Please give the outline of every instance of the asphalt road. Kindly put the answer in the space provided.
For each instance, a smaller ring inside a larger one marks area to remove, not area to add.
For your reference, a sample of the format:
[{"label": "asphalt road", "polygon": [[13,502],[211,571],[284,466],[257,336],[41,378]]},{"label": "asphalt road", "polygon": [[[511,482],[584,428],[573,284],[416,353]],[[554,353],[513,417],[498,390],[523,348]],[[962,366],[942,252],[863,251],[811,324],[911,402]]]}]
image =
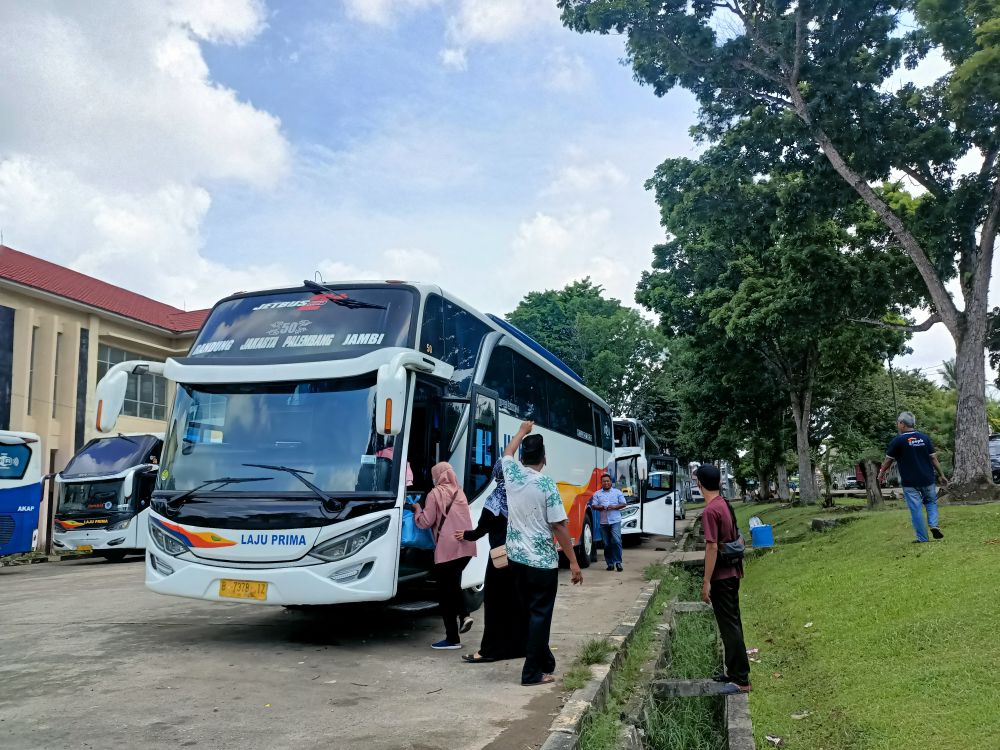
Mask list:
[{"label": "asphalt road", "polygon": [[[221,604],[160,596],[145,590],[141,560],[116,564],[93,560],[0,568],[0,747],[13,749],[140,747],[150,749],[188,747],[249,750],[257,748],[344,748],[385,749],[538,748],[562,698],[560,687],[520,687],[520,661],[467,666],[455,651],[433,652],[428,645],[441,637],[442,625],[434,613],[407,614],[382,607],[331,609],[318,614],[241,604]],[[568,571],[562,571],[551,640],[562,673],[582,642],[614,628],[643,585],[642,568],[663,558],[672,541],[648,537],[640,547],[625,548],[625,573],[606,573],[602,561],[584,572],[584,587],[570,587]],[[465,638],[466,651],[476,650],[481,634],[481,616]]]}]

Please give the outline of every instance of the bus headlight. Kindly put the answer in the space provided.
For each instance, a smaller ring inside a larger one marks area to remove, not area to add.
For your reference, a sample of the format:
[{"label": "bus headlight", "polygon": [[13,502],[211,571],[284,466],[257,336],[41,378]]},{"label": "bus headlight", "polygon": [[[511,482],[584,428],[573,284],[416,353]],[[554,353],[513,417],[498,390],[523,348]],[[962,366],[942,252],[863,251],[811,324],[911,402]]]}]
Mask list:
[{"label": "bus headlight", "polygon": [[154,524],[151,523],[149,527],[149,535],[157,547],[168,555],[177,556],[189,551],[187,547],[166,533]]},{"label": "bus headlight", "polygon": [[110,532],[111,531],[123,530],[128,528],[132,519],[128,517],[128,519],[110,525],[106,527],[106,530]]},{"label": "bus headlight", "polygon": [[620,514],[622,518],[629,518],[637,514],[639,510],[639,506],[636,504],[634,505],[630,505],[625,508],[621,510]]},{"label": "bus headlight", "polygon": [[388,531],[390,521],[389,517],[385,517],[341,536],[323,542],[310,551],[309,555],[327,562],[332,562],[345,559],[355,554],[373,541],[384,535]]}]

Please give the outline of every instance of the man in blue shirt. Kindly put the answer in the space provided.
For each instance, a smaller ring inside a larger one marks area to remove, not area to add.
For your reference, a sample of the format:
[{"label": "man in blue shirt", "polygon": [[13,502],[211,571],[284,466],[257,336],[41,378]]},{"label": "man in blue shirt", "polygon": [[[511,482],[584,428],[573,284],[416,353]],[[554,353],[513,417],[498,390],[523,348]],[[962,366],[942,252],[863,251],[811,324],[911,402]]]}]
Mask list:
[{"label": "man in blue shirt", "polygon": [[601,479],[602,489],[595,492],[592,497],[591,506],[600,511],[600,520],[601,532],[604,545],[604,554],[608,571],[616,570],[620,572],[623,570],[622,559],[621,518],[620,510],[626,507],[627,503],[621,491],[612,487],[612,480],[609,474],[604,474]]},{"label": "man in blue shirt", "polygon": [[[880,484],[893,463],[897,464],[905,499],[911,513],[911,521],[916,533],[915,543],[928,542],[928,525],[935,540],[944,537],[938,526],[938,516],[936,474],[941,478],[943,484],[947,485],[947,480],[941,467],[932,442],[929,436],[915,430],[915,416],[910,412],[903,412],[898,416],[897,427],[899,433],[889,444],[886,457],[880,469],[878,479]],[[926,508],[926,524],[923,516]]]}]

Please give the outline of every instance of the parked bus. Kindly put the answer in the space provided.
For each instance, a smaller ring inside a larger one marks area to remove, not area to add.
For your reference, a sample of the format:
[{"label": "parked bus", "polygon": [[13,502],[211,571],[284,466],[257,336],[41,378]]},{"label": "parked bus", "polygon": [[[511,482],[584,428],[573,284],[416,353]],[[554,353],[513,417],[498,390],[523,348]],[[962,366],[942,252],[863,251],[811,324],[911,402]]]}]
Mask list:
[{"label": "parked bus", "polygon": [[[162,363],[130,361],[113,366],[98,386],[98,429],[111,432],[121,408],[128,373],[157,372],[178,383],[150,512],[146,586],[159,593],[219,601],[241,600],[277,606],[387,600],[426,577],[432,565],[431,551],[400,548],[402,506],[406,498],[419,499],[432,488],[430,469],[438,461],[450,461],[466,491],[475,520],[491,487],[492,466],[522,420],[533,419],[547,446],[547,469],[562,493],[580,566],[588,565],[594,532],[585,507],[612,455],[613,431],[607,405],[558,359],[502,319],[483,315],[434,286],[391,282],[322,285],[305,281],[302,287],[236,294],[215,305],[187,356]],[[485,537],[462,579],[473,607],[479,599],[489,552]]]},{"label": "parked bus", "polygon": [[630,536],[637,540],[640,533],[675,536],[675,518],[680,517],[676,511],[682,489],[677,479],[677,460],[670,456],[656,455],[646,457],[640,447],[625,447],[615,449],[613,467],[609,470],[614,484],[626,498],[627,507],[621,510],[621,531],[624,542]]},{"label": "parked bus", "polygon": [[42,481],[41,466],[43,455],[39,436],[33,433],[0,431],[0,556],[30,552],[37,545],[40,508],[42,503]]},{"label": "parked bus", "polygon": [[140,433],[93,439],[81,448],[54,478],[58,501],[54,522],[53,546],[62,550],[95,553],[113,562],[121,561],[129,554],[143,554],[147,543],[148,509],[157,474],[156,464],[162,451],[163,434]]},{"label": "parked bus", "polygon": [[631,447],[640,449],[643,455],[648,457],[661,454],[661,449],[659,443],[641,420],[631,417],[614,417],[615,448],[626,448]]}]

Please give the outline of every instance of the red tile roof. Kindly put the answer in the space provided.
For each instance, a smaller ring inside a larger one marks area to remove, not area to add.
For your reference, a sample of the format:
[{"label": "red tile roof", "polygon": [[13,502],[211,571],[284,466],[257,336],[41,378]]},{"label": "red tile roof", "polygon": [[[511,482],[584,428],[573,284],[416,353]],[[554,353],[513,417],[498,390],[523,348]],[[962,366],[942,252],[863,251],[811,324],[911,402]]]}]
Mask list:
[{"label": "red tile roof", "polygon": [[196,332],[209,313],[209,309],[185,311],[102,281],[54,263],[40,259],[0,244],[0,279],[5,279],[176,333]]}]

